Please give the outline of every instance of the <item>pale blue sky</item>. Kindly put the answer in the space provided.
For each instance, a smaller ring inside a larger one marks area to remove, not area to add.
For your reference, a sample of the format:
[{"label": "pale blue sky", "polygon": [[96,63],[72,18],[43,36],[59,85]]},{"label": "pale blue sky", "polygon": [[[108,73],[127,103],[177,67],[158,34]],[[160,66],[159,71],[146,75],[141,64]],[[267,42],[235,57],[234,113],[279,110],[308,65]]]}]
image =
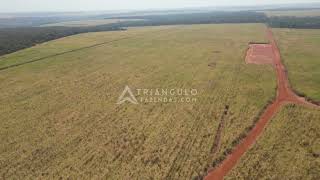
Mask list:
[{"label": "pale blue sky", "polygon": [[126,10],[149,9],[155,9],[176,8],[195,7],[218,6],[224,6],[253,5],[274,4],[297,3],[316,2],[320,2],[320,0],[315,0],[311,1],[307,0],[0,0],[0,13],[9,12],[19,12],[42,11],[82,11],[117,10]]}]

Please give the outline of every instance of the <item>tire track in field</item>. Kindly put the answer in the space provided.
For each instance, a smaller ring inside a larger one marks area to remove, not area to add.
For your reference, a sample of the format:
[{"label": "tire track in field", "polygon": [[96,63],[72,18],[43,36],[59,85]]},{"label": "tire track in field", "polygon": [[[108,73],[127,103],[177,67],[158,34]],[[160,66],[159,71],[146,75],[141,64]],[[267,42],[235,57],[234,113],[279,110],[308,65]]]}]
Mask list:
[{"label": "tire track in field", "polygon": [[247,135],[233,150],[219,166],[208,173],[208,175],[203,179],[208,180],[222,180],[232,169],[236,165],[239,160],[250,148],[250,147],[254,145],[257,139],[262,133],[264,129],[267,124],[280,109],[283,105],[288,104],[297,104],[319,109],[320,106],[309,102],[295,94],[290,87],[285,67],[281,61],[281,56],[276,42],[273,36],[272,30],[269,27],[267,30],[267,36],[269,40],[272,47],[273,65],[277,75],[277,96],[275,101],[270,105],[266,109],[254,127]]},{"label": "tire track in field", "polygon": [[222,116],[219,124],[218,129],[216,133],[216,134],[213,145],[212,144],[211,153],[212,155],[216,154],[216,153],[219,149],[221,145],[221,138],[222,132],[224,128],[225,124],[225,117],[228,115],[229,107],[230,106],[226,105]]}]

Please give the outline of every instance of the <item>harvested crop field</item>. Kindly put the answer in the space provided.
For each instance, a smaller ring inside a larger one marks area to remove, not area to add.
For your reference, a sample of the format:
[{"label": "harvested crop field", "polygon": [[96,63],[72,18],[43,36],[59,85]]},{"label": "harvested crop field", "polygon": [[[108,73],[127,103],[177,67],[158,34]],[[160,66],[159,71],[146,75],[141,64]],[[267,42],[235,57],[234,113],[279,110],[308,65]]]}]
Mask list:
[{"label": "harvested crop field", "polygon": [[[0,79],[1,83],[0,114],[1,123],[0,128],[0,175],[5,178],[84,178],[135,179],[139,178],[170,179],[188,179],[206,174],[207,169],[219,161],[253,122],[255,118],[268,101],[275,96],[276,81],[272,68],[245,64],[243,57],[249,42],[261,42],[266,41],[264,24],[243,24],[225,25],[166,26],[162,27],[132,28],[127,31],[115,32],[92,33],[73,36],[42,44],[0,58]],[[193,88],[198,90],[197,101],[190,103],[141,103],[137,105],[128,103],[117,105],[116,101],[127,84],[131,89],[142,88]],[[214,68],[207,65],[214,62]]]}]

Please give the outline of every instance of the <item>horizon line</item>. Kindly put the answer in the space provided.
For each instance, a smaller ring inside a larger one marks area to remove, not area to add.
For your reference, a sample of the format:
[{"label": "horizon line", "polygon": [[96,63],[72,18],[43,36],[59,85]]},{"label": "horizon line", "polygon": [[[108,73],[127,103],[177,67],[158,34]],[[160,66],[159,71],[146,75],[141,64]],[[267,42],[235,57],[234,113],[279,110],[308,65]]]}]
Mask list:
[{"label": "horizon line", "polygon": [[[18,14],[39,13],[91,13],[122,12],[139,12],[158,11],[171,11],[192,10],[199,10],[207,8],[209,10],[211,7],[213,11],[216,8],[256,8],[261,7],[261,10],[268,9],[270,9],[270,7],[264,7],[267,6],[285,6],[300,5],[304,4],[305,5],[313,5],[318,3],[319,7],[288,7],[286,8],[298,9],[320,9],[320,2],[296,2],[294,3],[270,3],[266,4],[250,5],[220,5],[212,6],[214,5],[206,6],[189,6],[178,8],[174,7],[160,8],[156,8],[152,7],[148,8],[143,8],[121,9],[112,9],[98,10],[100,9],[94,10],[48,10],[18,11],[4,11],[0,12],[0,14]],[[274,10],[281,9],[285,8],[286,7],[278,7],[280,8],[273,7]]]}]

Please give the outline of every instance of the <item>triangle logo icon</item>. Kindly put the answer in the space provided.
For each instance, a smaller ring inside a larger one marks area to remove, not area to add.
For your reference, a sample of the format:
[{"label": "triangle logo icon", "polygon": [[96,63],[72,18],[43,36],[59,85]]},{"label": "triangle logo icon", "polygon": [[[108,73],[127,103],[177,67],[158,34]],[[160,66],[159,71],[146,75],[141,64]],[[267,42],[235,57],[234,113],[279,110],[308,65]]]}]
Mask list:
[{"label": "triangle logo icon", "polygon": [[121,104],[126,103],[124,102],[129,102],[133,104],[139,104],[137,100],[129,87],[130,86],[126,86],[124,90],[121,95],[120,95],[116,104],[120,105]]}]

